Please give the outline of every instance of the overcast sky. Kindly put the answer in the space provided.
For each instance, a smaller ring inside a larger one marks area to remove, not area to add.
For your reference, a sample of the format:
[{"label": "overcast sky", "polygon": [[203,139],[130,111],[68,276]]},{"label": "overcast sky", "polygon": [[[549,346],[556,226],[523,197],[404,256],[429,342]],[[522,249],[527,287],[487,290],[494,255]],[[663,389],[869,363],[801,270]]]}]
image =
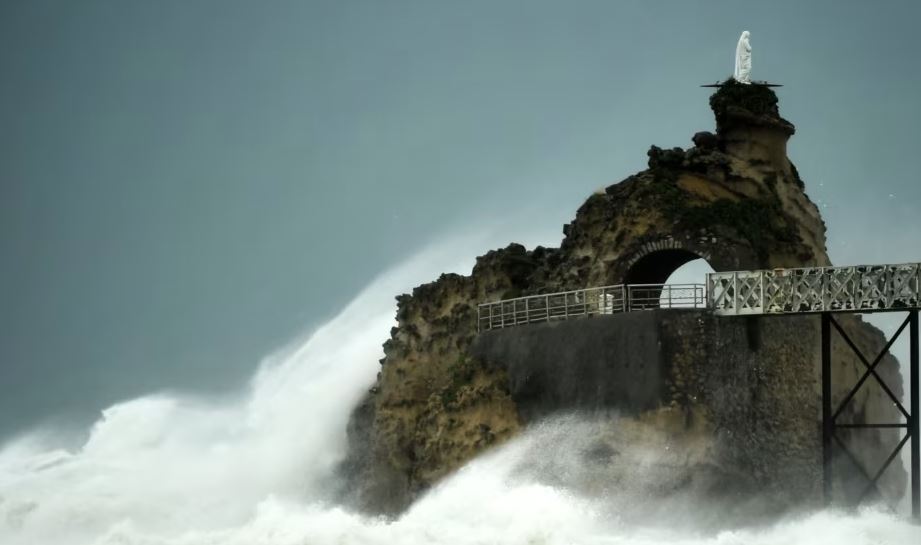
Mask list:
[{"label": "overcast sky", "polygon": [[557,233],[589,193],[644,168],[649,145],[688,147],[694,132],[714,127],[704,84],[729,76],[739,32],[752,31],[753,78],[781,83],[781,113],[798,126],[788,151],[829,224],[829,252],[836,263],[921,261],[919,153],[921,146],[921,78],[917,32],[921,2],[465,1],[90,1],[0,0],[0,437],[50,419],[85,420],[115,400],[165,388],[220,391],[242,384],[263,355],[328,318],[377,274],[431,241],[526,205],[535,230]]}]

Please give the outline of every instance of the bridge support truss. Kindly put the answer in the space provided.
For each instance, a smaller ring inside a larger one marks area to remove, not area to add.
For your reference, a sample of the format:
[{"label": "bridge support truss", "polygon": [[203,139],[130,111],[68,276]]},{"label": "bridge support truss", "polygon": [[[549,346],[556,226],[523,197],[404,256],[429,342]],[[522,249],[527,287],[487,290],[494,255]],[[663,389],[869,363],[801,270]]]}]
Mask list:
[{"label": "bridge support truss", "polygon": [[[866,479],[867,483],[856,500],[857,505],[874,491],[881,494],[878,484],[880,478],[893,461],[897,458],[905,444],[910,440],[911,453],[909,465],[912,518],[921,522],[921,470],[919,462],[921,455],[921,439],[919,433],[919,325],[918,309],[907,311],[907,317],[879,354],[871,361],[864,355],[834,318],[831,312],[821,313],[822,391],[822,414],[824,498],[827,504],[832,502],[833,461],[836,449],[847,457]],[[904,417],[906,422],[866,423],[856,424],[838,423],[837,419],[862,386],[872,375]],[[905,434],[880,467],[870,473],[848,449],[836,432],[840,429],[883,429],[887,428],[904,429]],[[878,373],[876,369],[893,344],[903,333],[907,327],[910,339],[909,378],[909,406],[907,410]],[[832,338],[833,328],[866,368],[862,376],[838,405],[833,407],[832,392]]]}]

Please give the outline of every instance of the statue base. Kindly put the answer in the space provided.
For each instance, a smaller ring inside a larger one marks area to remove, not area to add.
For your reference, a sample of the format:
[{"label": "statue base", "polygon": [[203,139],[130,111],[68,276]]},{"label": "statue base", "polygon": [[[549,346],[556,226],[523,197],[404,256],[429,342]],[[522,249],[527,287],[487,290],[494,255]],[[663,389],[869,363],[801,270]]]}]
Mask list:
[{"label": "statue base", "polygon": [[[766,81],[752,81],[748,83],[751,85],[766,87],[782,87],[782,84],[771,83]],[[741,82],[736,82],[730,78],[730,80],[724,81],[711,84],[707,84],[701,85],[701,87],[716,88],[720,88],[725,86],[729,83],[726,82],[732,81],[735,83],[739,83]]]}]

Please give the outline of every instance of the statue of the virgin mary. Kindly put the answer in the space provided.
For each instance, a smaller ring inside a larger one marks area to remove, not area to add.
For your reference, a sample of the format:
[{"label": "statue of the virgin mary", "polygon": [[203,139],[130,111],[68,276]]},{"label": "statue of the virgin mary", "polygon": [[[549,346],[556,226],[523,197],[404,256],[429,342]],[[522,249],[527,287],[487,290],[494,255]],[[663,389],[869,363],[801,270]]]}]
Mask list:
[{"label": "statue of the virgin mary", "polygon": [[750,36],[750,31],[743,31],[737,45],[735,60],[735,66],[733,78],[740,83],[747,84],[751,84],[751,45],[749,40]]}]

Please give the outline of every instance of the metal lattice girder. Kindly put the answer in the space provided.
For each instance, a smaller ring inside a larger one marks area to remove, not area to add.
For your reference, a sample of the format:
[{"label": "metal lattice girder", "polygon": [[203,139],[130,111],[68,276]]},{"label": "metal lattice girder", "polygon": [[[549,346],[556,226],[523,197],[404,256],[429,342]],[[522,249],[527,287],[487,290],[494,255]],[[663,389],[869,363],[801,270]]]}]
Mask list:
[{"label": "metal lattice girder", "polygon": [[707,278],[709,305],[717,315],[735,315],[838,312],[867,312],[921,308],[921,263],[891,265],[868,265],[841,267],[824,267],[712,273]]}]

